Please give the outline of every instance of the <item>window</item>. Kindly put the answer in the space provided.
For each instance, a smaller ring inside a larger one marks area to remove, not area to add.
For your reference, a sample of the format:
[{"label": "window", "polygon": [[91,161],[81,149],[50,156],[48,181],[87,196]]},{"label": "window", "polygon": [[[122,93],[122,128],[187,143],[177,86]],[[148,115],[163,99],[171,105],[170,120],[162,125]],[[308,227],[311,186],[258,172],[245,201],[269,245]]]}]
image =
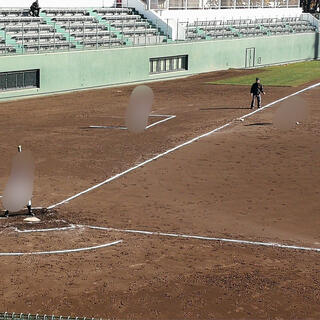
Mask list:
[{"label": "window", "polygon": [[188,70],[188,58],[187,54],[182,56],[163,57],[159,58],[151,58],[150,61],[150,74],[162,73],[166,72],[170,72],[183,71]]},{"label": "window", "polygon": [[25,71],[4,72],[0,73],[0,91],[15,90],[17,90],[29,88],[38,88],[40,87],[39,78],[40,70],[27,70]]}]

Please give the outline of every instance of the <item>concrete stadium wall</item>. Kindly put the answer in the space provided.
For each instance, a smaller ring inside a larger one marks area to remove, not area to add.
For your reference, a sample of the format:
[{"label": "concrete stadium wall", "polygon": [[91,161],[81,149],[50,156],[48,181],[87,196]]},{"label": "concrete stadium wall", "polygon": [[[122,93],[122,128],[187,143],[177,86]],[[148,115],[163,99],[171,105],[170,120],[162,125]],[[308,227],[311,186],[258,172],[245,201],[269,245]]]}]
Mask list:
[{"label": "concrete stadium wall", "polygon": [[[255,65],[259,66],[320,58],[319,51],[319,33],[309,34],[288,35],[230,40],[207,41],[188,43],[167,44],[158,46],[80,51],[74,52],[43,54],[8,56],[0,56],[0,72],[34,69],[40,69],[40,79],[41,87],[37,89],[30,89],[4,92],[0,93],[0,100],[42,94],[46,94],[90,88],[157,80],[232,68],[245,68],[246,48],[256,48],[256,54]],[[149,74],[149,58],[182,55],[189,55],[189,70],[185,71],[152,75]]]}]

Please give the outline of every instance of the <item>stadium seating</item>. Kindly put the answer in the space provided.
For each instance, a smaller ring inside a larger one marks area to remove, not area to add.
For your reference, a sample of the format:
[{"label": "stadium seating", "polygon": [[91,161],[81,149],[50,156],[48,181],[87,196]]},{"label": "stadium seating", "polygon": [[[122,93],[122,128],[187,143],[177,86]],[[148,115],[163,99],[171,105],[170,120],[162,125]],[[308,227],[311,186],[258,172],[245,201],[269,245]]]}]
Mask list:
[{"label": "stadium seating", "polygon": [[241,37],[266,36],[283,34],[298,33],[306,33],[315,32],[315,28],[309,21],[302,20],[298,17],[291,17],[287,18],[269,18],[255,19],[233,20],[222,21],[218,20],[208,21],[198,21],[186,25],[186,39],[189,40],[220,39],[234,37],[234,38]]},{"label": "stadium seating", "polygon": [[166,41],[166,37],[149,21],[130,8],[102,8],[90,10],[86,8],[63,8],[51,9],[42,9],[39,17],[33,17],[29,16],[28,9],[0,9],[0,54],[7,53],[18,53],[38,51],[43,52],[48,51],[97,48],[130,45],[137,45],[156,44]]},{"label": "stadium seating", "polygon": [[[0,54],[6,54],[32,52],[44,52],[60,50],[90,49],[131,45],[147,45],[165,43],[169,41],[168,37],[163,34],[158,27],[131,8],[98,8],[94,9],[82,8],[49,8],[41,10],[40,17],[29,17],[29,9],[24,9],[0,9]],[[267,36],[285,34],[315,32],[315,27],[307,21],[295,17],[293,18],[271,18],[249,19],[198,21],[185,24],[186,40],[192,41],[214,39]]]}]

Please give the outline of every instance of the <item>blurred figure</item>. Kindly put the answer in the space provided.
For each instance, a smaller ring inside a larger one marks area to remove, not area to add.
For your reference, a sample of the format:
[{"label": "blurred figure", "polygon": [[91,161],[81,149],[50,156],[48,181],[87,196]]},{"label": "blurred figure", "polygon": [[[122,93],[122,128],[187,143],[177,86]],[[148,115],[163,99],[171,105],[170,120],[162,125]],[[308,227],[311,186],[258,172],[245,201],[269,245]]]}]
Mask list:
[{"label": "blurred figure", "polygon": [[13,159],[11,173],[7,183],[1,199],[3,205],[5,209],[5,215],[8,216],[10,212],[14,213],[20,211],[23,207],[27,206],[29,214],[32,214],[31,204],[31,200],[33,192],[34,174],[34,161],[31,152],[27,151],[22,152],[21,145],[18,148],[18,153]]},{"label": "blurred figure", "polygon": [[152,110],[152,106],[154,98],[154,95],[152,89],[144,85],[140,85],[133,90],[130,99],[128,107],[126,113],[126,125],[129,131],[133,133],[139,133],[143,132],[146,128],[148,123],[148,119],[150,114]]},{"label": "blurred figure", "polygon": [[300,124],[307,119],[309,112],[309,108],[306,102],[303,98],[298,96],[294,96],[280,103],[279,107],[276,111],[274,115],[273,123],[276,128],[282,130],[289,130],[293,128],[297,125]]},{"label": "blurred figure", "polygon": [[256,78],[256,82],[251,86],[251,90],[250,91],[252,98],[251,105],[251,109],[253,109],[255,104],[255,100],[257,100],[257,107],[260,108],[261,106],[261,93],[264,94],[265,94],[264,90],[259,78]]},{"label": "blurred figure", "polygon": [[34,1],[36,2],[33,2],[30,8],[29,13],[30,15],[35,17],[39,17],[40,10],[41,8],[39,6],[38,0]]}]

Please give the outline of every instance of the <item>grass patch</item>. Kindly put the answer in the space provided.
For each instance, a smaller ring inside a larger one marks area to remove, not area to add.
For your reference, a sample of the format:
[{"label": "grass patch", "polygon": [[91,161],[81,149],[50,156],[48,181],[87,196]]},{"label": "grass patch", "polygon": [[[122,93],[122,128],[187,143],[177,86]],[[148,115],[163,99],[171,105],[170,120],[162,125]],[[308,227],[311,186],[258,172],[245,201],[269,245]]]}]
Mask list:
[{"label": "grass patch", "polygon": [[292,64],[277,66],[268,67],[260,69],[255,73],[248,75],[229,78],[212,82],[207,82],[210,84],[221,84],[240,85],[244,85],[248,86],[255,82],[255,78],[258,77],[260,78],[263,85],[272,86],[290,86],[295,87],[315,80],[320,79],[320,61],[310,61],[308,62],[296,63]]}]

